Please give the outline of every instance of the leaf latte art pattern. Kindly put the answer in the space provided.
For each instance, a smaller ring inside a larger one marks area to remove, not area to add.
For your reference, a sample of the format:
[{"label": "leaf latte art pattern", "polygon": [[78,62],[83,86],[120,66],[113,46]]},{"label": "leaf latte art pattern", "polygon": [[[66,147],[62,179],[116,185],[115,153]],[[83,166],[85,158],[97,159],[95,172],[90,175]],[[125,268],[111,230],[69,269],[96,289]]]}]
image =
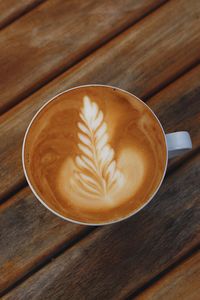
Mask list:
[{"label": "leaf latte art pattern", "polygon": [[114,151],[108,143],[108,138],[107,125],[104,119],[103,113],[95,102],[92,102],[88,96],[84,96],[83,101],[83,106],[80,113],[80,122],[77,123],[79,129],[78,136],[79,141],[78,146],[80,153],[75,159],[76,170],[74,172],[74,176],[70,179],[71,187],[75,193],[79,194],[79,196],[100,200],[108,200],[112,198],[111,194],[122,186],[124,181],[124,175],[118,170],[116,160],[114,159],[115,155]]}]

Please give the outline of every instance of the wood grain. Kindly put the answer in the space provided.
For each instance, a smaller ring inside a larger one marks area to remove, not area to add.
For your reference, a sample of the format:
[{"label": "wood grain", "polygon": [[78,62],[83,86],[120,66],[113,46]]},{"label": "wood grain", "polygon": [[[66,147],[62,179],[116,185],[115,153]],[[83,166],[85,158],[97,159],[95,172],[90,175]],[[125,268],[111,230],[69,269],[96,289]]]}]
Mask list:
[{"label": "wood grain", "polygon": [[200,252],[198,252],[183,263],[170,272],[155,284],[144,292],[134,299],[137,300],[195,300],[199,300],[200,290]]},{"label": "wood grain", "polygon": [[[193,147],[193,151],[196,151],[200,146],[200,109],[198,103],[199,103],[200,83],[199,85],[200,71],[200,65],[199,65],[184,76],[170,84],[167,88],[158,93],[147,101],[148,105],[155,111],[161,122],[166,133],[177,131],[182,131],[184,130],[189,132],[191,136]],[[169,169],[173,164],[175,166],[190,154],[188,151],[187,153],[176,158],[170,160],[168,165]]]},{"label": "wood grain", "polygon": [[[2,225],[5,229],[2,241],[0,240],[2,254],[0,264],[2,267],[1,286],[2,290],[11,285],[30,271],[35,265],[39,265],[44,258],[52,255],[56,248],[56,245],[64,244],[68,238],[67,232],[71,230],[73,236],[73,226],[61,221],[59,227],[52,230],[52,225],[58,222],[57,217],[50,214],[38,203],[28,188],[18,194],[10,200],[4,203],[3,208],[3,215]],[[159,94],[152,98],[148,102],[160,117],[166,129],[170,131],[175,130],[184,125],[184,129],[188,129],[192,135],[194,150],[196,150],[200,142],[200,133],[197,121],[200,114],[197,108],[197,100],[199,96],[199,76],[200,66],[193,70],[161,91]],[[10,220],[18,220],[23,210],[24,216],[20,226],[10,225]],[[182,107],[183,100],[185,106],[188,107],[183,119],[181,113],[175,115],[173,111],[179,111]],[[44,222],[44,231],[39,229],[42,227],[43,218],[38,220],[38,214],[45,215]],[[45,232],[50,233],[51,243],[48,238],[44,238]],[[33,240],[26,240],[27,236],[31,236]],[[37,247],[41,242],[43,240],[41,247]],[[16,236],[17,240],[10,238]],[[20,198],[22,203],[16,200]],[[177,161],[173,160],[172,165]],[[14,262],[9,265],[9,261]],[[76,235],[79,232],[75,231]]]},{"label": "wood grain", "polygon": [[163,0],[144,0],[140,1],[134,0],[117,0],[113,6],[113,0],[94,1],[96,0],[72,0],[66,1],[60,0],[45,1],[44,3],[1,32],[0,39],[0,57],[1,75],[0,87],[1,93],[0,112],[4,111],[41,86],[89,53],[104,43],[115,35],[135,22],[143,16],[165,1]]},{"label": "wood grain", "polygon": [[15,20],[20,17],[25,13],[29,11],[39,4],[45,0],[22,0],[18,1],[14,0],[0,0],[0,29],[8,25]]},{"label": "wood grain", "polygon": [[84,239],[65,252],[6,295],[3,299],[55,299],[123,299],[169,266],[199,243],[200,239],[200,204],[199,199],[200,161],[200,154],[166,178],[159,192],[152,202],[141,211],[133,217],[123,222],[99,228]]},{"label": "wood grain", "polygon": [[[22,142],[26,127],[39,107],[56,94],[70,87],[82,84],[91,83],[102,83],[115,85],[128,90],[141,98],[146,97],[154,91],[159,89],[170,81],[174,79],[174,77],[183,72],[200,57],[200,45],[199,24],[196,20],[200,9],[195,0],[196,9],[190,9],[192,6],[185,0],[181,0],[168,3],[130,29],[125,33],[116,38],[89,57],[41,89],[1,117],[0,122],[0,139],[5,141],[0,146],[0,154],[1,166],[0,179],[1,185],[0,198],[4,197],[14,189],[22,184],[24,180],[21,163],[21,150]],[[195,91],[199,85],[199,68],[195,76]],[[197,93],[194,99],[197,100]],[[176,13],[178,8],[179,14]]]},{"label": "wood grain", "polygon": [[0,235],[0,263],[1,267],[0,286],[0,292],[4,289],[8,287],[10,283],[15,282],[23,276],[30,270],[37,268],[41,262],[48,260],[51,255],[56,253],[65,248],[79,236],[87,232],[89,228],[63,221],[63,220],[55,216],[43,206],[39,202],[30,191],[29,188],[25,188],[15,195],[0,208],[0,226],[1,230]]}]

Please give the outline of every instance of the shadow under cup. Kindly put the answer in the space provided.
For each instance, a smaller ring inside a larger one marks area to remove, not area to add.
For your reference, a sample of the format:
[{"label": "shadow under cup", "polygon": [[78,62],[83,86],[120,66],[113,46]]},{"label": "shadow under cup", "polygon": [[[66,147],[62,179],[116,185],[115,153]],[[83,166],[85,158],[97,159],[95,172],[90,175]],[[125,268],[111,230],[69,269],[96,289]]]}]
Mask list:
[{"label": "shadow under cup", "polygon": [[80,224],[101,225],[113,223],[124,219],[134,214],[147,204],[154,196],[161,184],[166,171],[167,161],[167,151],[165,135],[159,120],[146,104],[132,94],[115,87],[100,85],[88,85],[74,88],[66,91],[58,95],[45,104],[36,114],[29,125],[24,138],[22,153],[23,166],[25,175],[31,189],[40,202],[57,215],[67,220]]}]

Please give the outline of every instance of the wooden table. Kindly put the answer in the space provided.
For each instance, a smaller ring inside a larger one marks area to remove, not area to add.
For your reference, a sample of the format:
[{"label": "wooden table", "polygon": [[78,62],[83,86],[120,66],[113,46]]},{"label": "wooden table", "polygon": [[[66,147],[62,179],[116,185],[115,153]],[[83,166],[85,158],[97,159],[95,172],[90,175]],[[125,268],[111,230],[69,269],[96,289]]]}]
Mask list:
[{"label": "wooden table", "polygon": [[[54,299],[116,299],[133,299],[174,300],[179,299],[200,300],[200,188],[200,64],[200,0],[97,0],[25,0],[0,0],[0,70],[1,74],[0,87],[0,200],[0,287],[2,299]],[[90,227],[77,225],[66,222],[53,215],[38,202],[28,187],[23,174],[21,159],[22,140],[27,126],[36,111],[49,99],[58,93],[68,88],[86,83],[100,83],[114,85],[130,91],[148,103],[158,116],[167,132],[182,130],[188,130],[192,136],[193,150],[181,157],[170,161],[166,177],[161,189],[151,203],[135,216],[123,222],[103,227]]]}]

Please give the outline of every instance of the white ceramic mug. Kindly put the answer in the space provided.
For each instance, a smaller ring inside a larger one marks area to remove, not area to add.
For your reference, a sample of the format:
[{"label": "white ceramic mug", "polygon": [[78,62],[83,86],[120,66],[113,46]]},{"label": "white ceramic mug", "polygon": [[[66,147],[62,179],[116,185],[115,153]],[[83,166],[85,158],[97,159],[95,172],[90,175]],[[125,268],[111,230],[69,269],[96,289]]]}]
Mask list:
[{"label": "white ceramic mug", "polygon": [[[91,85],[86,85],[75,87],[71,89],[66,90],[61,93],[57,94],[56,96],[51,99],[40,108],[31,121],[26,131],[23,142],[22,151],[22,161],[24,173],[27,181],[32,191],[38,200],[48,209],[53,213],[58,216],[65,220],[78,224],[99,226],[100,225],[105,225],[115,223],[126,219],[134,215],[149,203],[158,191],[160,187],[165,176],[168,162],[168,158],[172,158],[180,155],[186,152],[192,148],[192,144],[190,136],[187,131],[182,131],[165,134],[164,130],[159,120],[155,114],[146,103],[145,103],[134,95],[126,91],[119,88],[107,85],[89,84]],[[83,222],[80,222],[63,216],[49,207],[45,201],[41,199],[39,195],[36,192],[29,178],[25,167],[24,156],[26,138],[30,128],[32,124],[36,117],[43,108],[60,95],[69,91],[75,89],[83,87],[87,87],[88,86],[104,86],[108,87],[112,89],[117,89],[132,96],[136,98],[144,104],[151,112],[155,117],[165,137],[166,155],[165,169],[161,180],[159,185],[153,195],[146,201],[144,205],[140,206],[137,210],[134,210],[132,214],[129,215],[117,220],[99,224]]]}]

